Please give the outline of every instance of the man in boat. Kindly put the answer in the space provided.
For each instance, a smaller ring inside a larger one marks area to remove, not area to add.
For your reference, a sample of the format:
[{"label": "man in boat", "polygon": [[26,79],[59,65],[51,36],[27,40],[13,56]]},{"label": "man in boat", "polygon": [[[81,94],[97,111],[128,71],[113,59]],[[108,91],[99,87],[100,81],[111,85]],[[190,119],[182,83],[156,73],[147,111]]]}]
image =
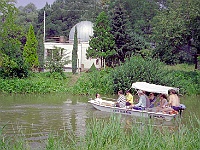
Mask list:
[{"label": "man in boat", "polygon": [[180,107],[180,100],[177,94],[176,93],[176,92],[173,88],[171,91],[170,89],[169,103],[169,107],[163,109],[163,113],[167,113],[171,111],[177,111],[178,112],[180,108],[179,105]]},{"label": "man in boat", "polygon": [[146,101],[146,96],[143,91],[140,90],[137,92],[139,97],[139,101],[138,104],[132,106],[134,107],[131,108],[139,110],[144,110],[146,107],[146,103],[147,99]]},{"label": "man in boat", "polygon": [[118,94],[119,96],[115,105],[117,106],[115,107],[125,107],[126,105],[126,98],[123,94],[123,91],[121,90],[117,92],[119,93]]},{"label": "man in boat", "polygon": [[126,93],[126,106],[132,106],[133,104],[133,97],[129,90],[127,90]]}]

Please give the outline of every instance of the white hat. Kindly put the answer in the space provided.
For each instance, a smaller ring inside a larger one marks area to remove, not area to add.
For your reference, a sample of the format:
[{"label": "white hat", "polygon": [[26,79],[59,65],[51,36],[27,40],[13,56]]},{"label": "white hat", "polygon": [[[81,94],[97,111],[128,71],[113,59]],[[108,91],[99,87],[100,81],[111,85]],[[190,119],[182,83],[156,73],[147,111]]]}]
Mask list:
[{"label": "white hat", "polygon": [[144,92],[140,90],[137,91],[138,94],[142,94]]}]

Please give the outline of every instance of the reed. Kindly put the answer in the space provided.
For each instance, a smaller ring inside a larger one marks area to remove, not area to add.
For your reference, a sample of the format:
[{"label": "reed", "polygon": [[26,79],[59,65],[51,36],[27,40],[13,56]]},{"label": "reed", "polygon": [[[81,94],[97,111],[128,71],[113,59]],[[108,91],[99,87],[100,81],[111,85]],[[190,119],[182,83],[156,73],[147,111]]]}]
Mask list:
[{"label": "reed", "polygon": [[[86,132],[84,136],[78,138],[74,138],[73,134],[67,132],[63,132],[63,135],[55,136],[55,134],[50,134],[48,138],[45,142],[45,146],[41,149],[52,150],[101,150],[112,150],[121,149],[125,150],[136,149],[141,150],[145,149],[154,150],[170,150],[179,149],[190,150],[188,149],[196,150],[200,149],[200,139],[199,141],[200,133],[199,131],[200,127],[200,122],[199,118],[195,116],[191,117],[190,122],[187,126],[181,123],[181,119],[174,122],[174,126],[170,126],[155,125],[152,119],[148,120],[141,118],[137,123],[132,120],[126,119],[125,116],[116,115],[112,115],[108,120],[102,119],[93,119],[88,123]],[[32,149],[28,145],[25,140],[19,140],[13,143],[13,140],[3,140],[3,136],[4,135],[0,134],[1,139],[0,144],[0,148],[4,150],[4,149],[27,150]]]}]

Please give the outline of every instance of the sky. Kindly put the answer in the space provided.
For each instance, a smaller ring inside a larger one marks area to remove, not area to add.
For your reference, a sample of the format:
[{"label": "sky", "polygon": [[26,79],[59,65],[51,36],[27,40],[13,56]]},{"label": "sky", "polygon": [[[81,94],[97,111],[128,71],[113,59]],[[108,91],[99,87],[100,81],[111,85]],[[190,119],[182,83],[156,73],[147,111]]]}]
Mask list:
[{"label": "sky", "polygon": [[17,0],[16,8],[17,7],[21,6],[25,6],[30,3],[36,4],[34,5],[38,8],[36,9],[40,9],[44,7],[47,1],[48,4],[52,4],[55,0]]}]

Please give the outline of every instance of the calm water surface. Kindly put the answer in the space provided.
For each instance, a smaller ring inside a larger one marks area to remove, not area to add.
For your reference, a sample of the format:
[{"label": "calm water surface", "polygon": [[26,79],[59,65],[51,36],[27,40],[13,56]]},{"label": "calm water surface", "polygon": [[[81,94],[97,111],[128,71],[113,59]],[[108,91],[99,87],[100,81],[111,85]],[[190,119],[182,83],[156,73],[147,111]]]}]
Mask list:
[{"label": "calm water surface", "polygon": [[[79,96],[75,96],[59,94],[46,94],[44,95],[0,95],[0,128],[5,127],[2,134],[6,137],[20,136],[24,136],[27,141],[34,147],[38,147],[41,143],[41,141],[47,139],[48,135],[54,130],[58,135],[64,131],[68,131],[72,133],[77,137],[85,135],[87,121],[94,117],[97,118],[109,118],[111,113],[101,112],[94,109],[91,105],[87,103],[89,97]],[[195,114],[199,119],[200,115],[200,96],[186,96],[181,98],[181,102],[185,104],[187,107],[186,111],[184,111],[183,116],[182,123],[187,124],[191,114]],[[170,126],[172,123],[164,123]],[[157,122],[157,126],[162,123]]]}]

